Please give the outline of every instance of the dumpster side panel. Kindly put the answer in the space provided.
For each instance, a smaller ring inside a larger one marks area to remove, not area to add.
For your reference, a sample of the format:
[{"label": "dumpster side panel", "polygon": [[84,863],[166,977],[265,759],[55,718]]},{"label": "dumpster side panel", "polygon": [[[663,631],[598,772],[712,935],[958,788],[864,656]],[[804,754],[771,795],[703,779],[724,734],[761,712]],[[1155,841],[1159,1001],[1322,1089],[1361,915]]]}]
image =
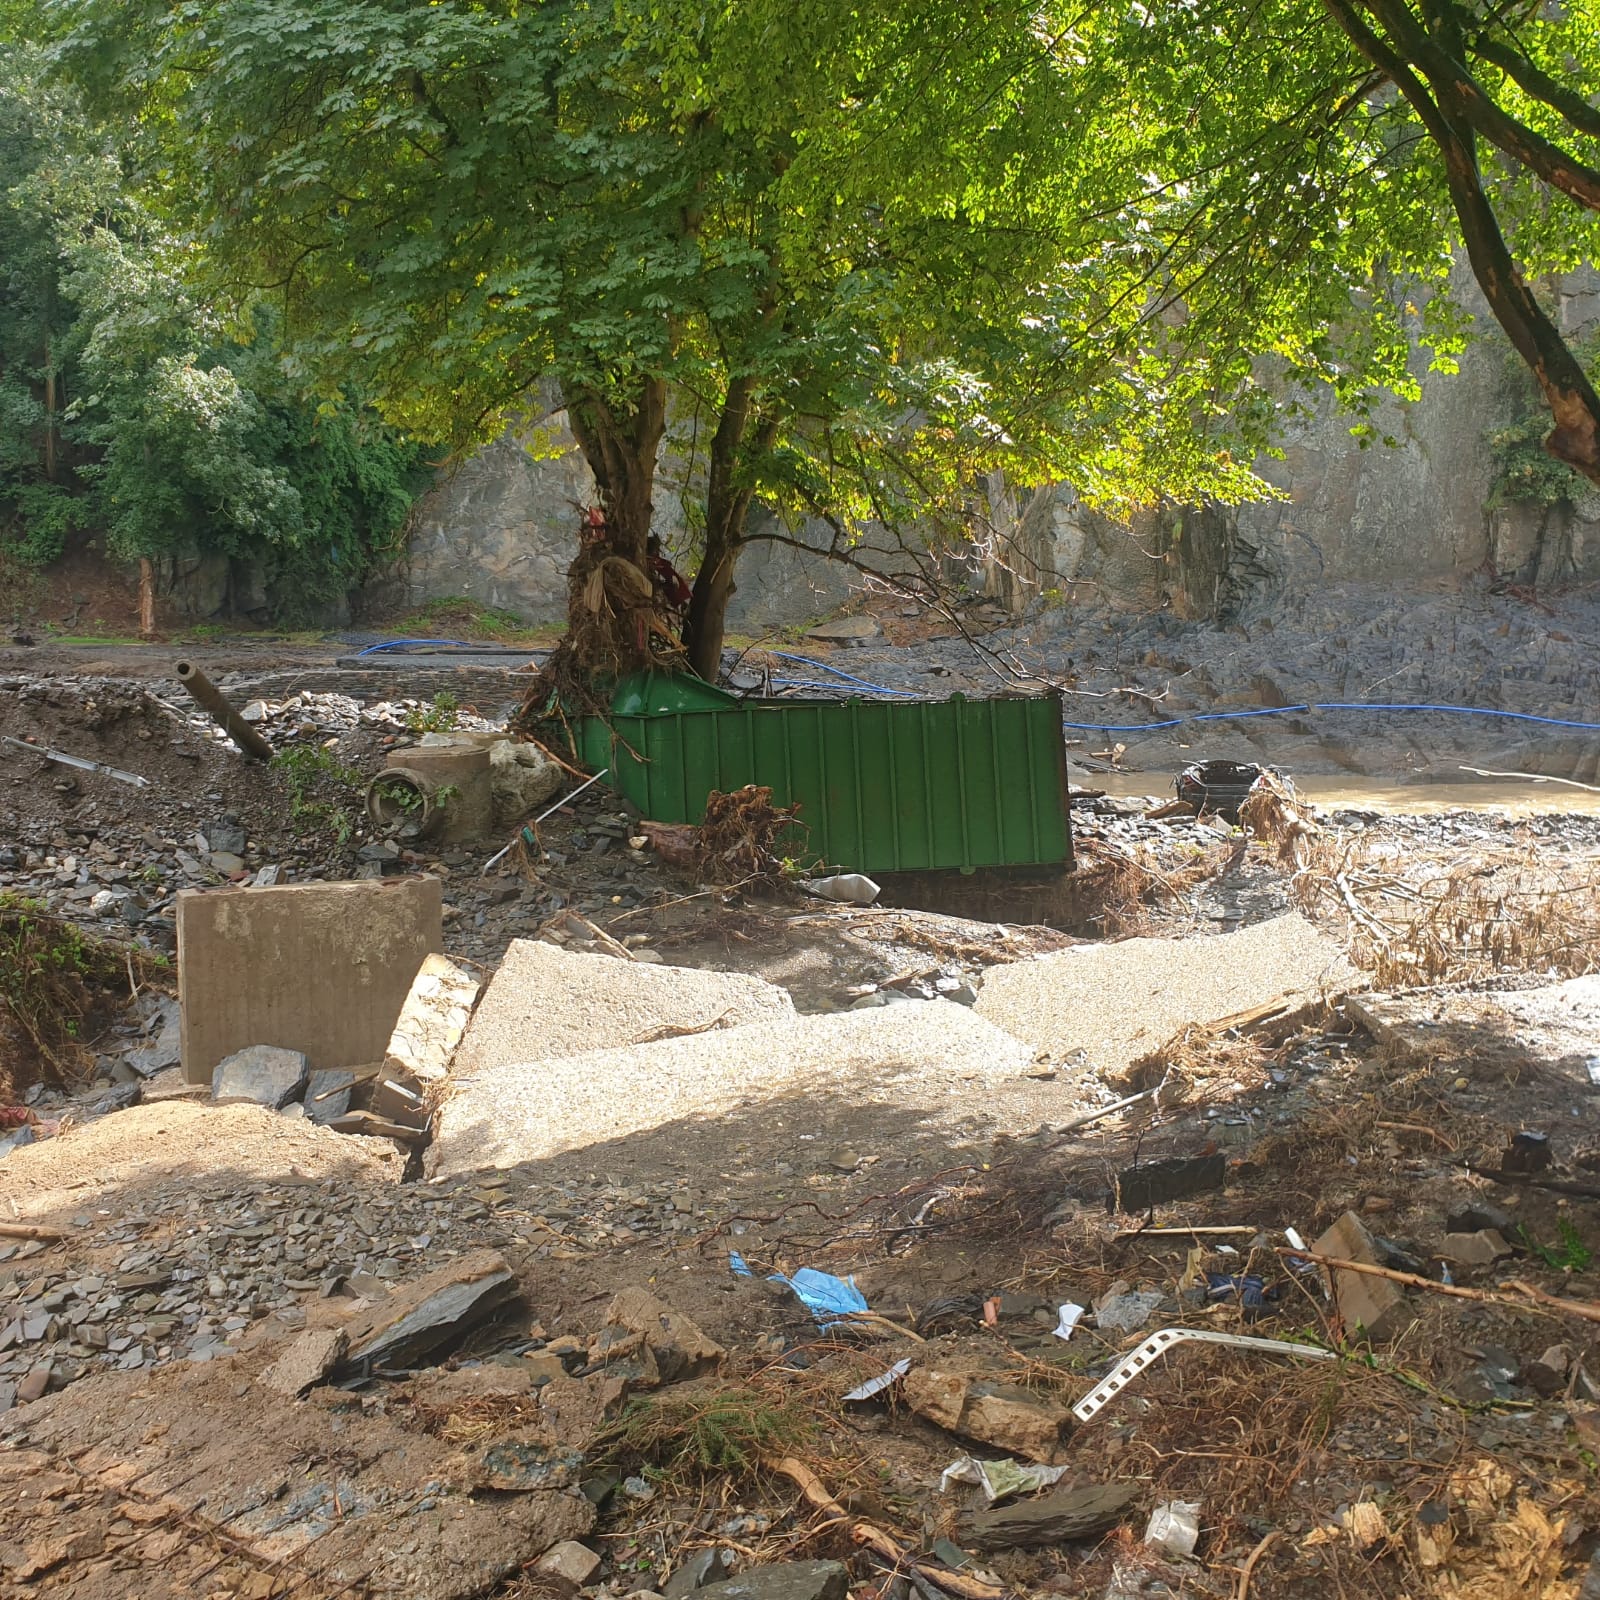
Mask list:
[{"label": "dumpster side panel", "polygon": [[592,769],[609,766],[608,782],[653,821],[698,823],[711,790],[731,791],[751,782],[767,785],[777,805],[799,804],[809,838],[803,857],[856,871],[909,871],[966,867],[1067,865],[1071,860],[1066,767],[1058,697],[971,700],[956,696],[941,702],[745,701],[729,708],[615,715],[612,730],[593,718],[580,728],[580,752]]}]

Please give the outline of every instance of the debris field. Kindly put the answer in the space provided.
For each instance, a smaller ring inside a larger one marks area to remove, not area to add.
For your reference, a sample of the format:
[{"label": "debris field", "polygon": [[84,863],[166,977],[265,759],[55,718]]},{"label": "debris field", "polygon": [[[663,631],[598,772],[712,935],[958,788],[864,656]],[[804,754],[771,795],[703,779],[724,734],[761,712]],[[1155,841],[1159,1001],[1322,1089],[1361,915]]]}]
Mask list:
[{"label": "debris field", "polygon": [[868,905],[788,886],[765,872],[708,882],[605,790],[537,755],[492,760],[481,837],[408,830],[367,800],[375,775],[460,761],[506,742],[504,678],[464,673],[398,697],[393,672],[377,688],[213,675],[277,754],[251,764],[183,698],[151,680],[10,679],[0,748],[0,1594],[112,1599],[478,1595],[706,1600],[1600,1596],[1600,819],[1312,810],[1285,784],[1235,823],[1171,804],[1171,774],[1150,797],[1073,797],[1077,870],[1067,882],[953,885],[947,903],[901,884]]}]

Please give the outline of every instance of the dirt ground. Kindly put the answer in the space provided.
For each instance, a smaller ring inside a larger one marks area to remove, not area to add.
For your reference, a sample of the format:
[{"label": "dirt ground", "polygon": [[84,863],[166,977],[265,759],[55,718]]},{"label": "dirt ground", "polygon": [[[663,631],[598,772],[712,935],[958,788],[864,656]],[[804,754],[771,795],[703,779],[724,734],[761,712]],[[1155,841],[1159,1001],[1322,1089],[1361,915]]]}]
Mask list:
[{"label": "dirt ground", "polygon": [[[1135,796],[1082,797],[1073,809],[1081,869],[1069,883],[978,890],[951,906],[850,909],[705,891],[607,834],[616,803],[594,794],[541,829],[542,856],[485,877],[480,853],[426,854],[398,865],[445,878],[449,953],[491,974],[508,940],[547,932],[569,909],[674,965],[754,972],[790,991],[800,1012],[837,1011],[886,988],[909,994],[1105,936],[1204,939],[1298,908],[1354,959],[1357,997],[1180,1032],[1115,1081],[1088,1063],[1039,1059],[1004,1090],[956,1080],[870,1118],[831,1082],[513,1166],[433,1183],[410,1181],[394,1148],[259,1111],[174,1098],[96,1114],[94,1093],[37,1093],[30,1108],[57,1131],[0,1159],[0,1397],[0,1594],[74,1596],[571,1595],[534,1565],[545,1544],[580,1536],[604,1559],[589,1592],[653,1591],[697,1552],[720,1548],[737,1567],[837,1556],[873,1600],[1016,1595],[1293,1597],[1578,1596],[1600,1533],[1596,1073],[1489,1007],[1469,1026],[1374,1038],[1371,988],[1420,991],[1423,1024],[1454,995],[1548,985],[1595,968],[1600,820],[1580,812],[1403,814],[1328,808],[1299,844],[1149,817]],[[243,870],[345,876],[364,842],[294,816],[282,771],[246,767],[148,677],[107,655],[107,682],[11,670],[6,729],[153,777],[146,791],[0,754],[0,891],[33,896],[98,935],[168,953],[170,894],[210,860],[188,837],[231,815],[247,833]],[[1132,1500],[1103,1530],[1034,1548],[983,1548],[981,1491],[939,1482],[956,1457],[1019,1454],[929,1421],[897,1385],[862,1403],[843,1394],[898,1361],[1015,1386],[1060,1421],[1064,1489],[1118,1484]],[[415,1367],[290,1397],[264,1387],[264,1370],[305,1333],[346,1327],[410,1285],[485,1248],[502,1252],[518,1291],[506,1308]],[[1349,1211],[1371,1231],[1380,1265],[1412,1277],[1382,1338],[1366,1339],[1285,1233],[1310,1244]],[[646,1288],[725,1349],[713,1372],[655,1381],[610,1320],[613,1295]],[[1167,1351],[1089,1422],[1064,1417],[1120,1356],[1166,1326],[1307,1342],[1337,1355],[1326,1363],[1196,1342]],[[260,660],[262,694],[332,693],[430,706],[434,680],[366,683],[283,654]],[[405,717],[335,729],[323,702],[286,739],[367,766],[408,736]],[[767,1273],[851,1274],[878,1320],[821,1326]],[[1215,1186],[1119,1211],[1118,1180],[1165,1159],[1214,1158]],[[159,1013],[133,1015],[85,1044],[84,1070],[114,1083],[116,1060],[151,1043]],[[1198,1503],[1199,1544],[1185,1559],[1143,1541],[1150,1511],[1173,1500]],[[1449,1220],[1474,1210],[1511,1253],[1478,1266],[1454,1258]],[[775,1462],[798,1458],[837,1504],[819,1508]],[[1545,1164],[1522,1170],[1506,1153],[1519,1132],[1544,1134]],[[1078,1128],[1069,1124],[1156,1080],[1163,1092]],[[1148,1294],[1148,1316],[1119,1331],[1107,1301]],[[88,907],[139,883],[138,920]],[[1053,1334],[1062,1303],[1088,1308],[1070,1340]],[[486,677],[469,701],[486,711],[505,687]],[[48,1393],[30,1403],[20,1392],[42,1364]],[[571,1456],[569,1479],[526,1476]],[[904,1560],[855,1535],[879,1528]]]}]

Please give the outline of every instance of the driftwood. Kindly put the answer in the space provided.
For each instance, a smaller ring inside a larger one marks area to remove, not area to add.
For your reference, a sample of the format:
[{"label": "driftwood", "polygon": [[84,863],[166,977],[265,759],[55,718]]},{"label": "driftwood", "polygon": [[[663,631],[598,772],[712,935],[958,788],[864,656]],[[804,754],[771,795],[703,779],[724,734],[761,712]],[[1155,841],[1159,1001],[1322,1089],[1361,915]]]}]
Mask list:
[{"label": "driftwood", "polygon": [[916,1561],[887,1532],[868,1523],[856,1521],[805,1465],[791,1456],[770,1460],[767,1464],[770,1470],[796,1483],[807,1502],[830,1517],[850,1525],[850,1535],[853,1542],[876,1553],[897,1567],[909,1567],[934,1585],[966,1600],[1001,1600],[1008,1592],[1001,1588],[930,1563]]},{"label": "driftwood", "polygon": [[1136,1487],[1122,1484],[1104,1484],[1057,1490],[1039,1498],[963,1515],[958,1519],[957,1538],[962,1543],[983,1552],[1044,1547],[1098,1533],[1114,1525],[1137,1495]]},{"label": "driftwood", "polygon": [[0,1222],[0,1238],[16,1238],[55,1244],[66,1238],[66,1234],[57,1230],[28,1224]]},{"label": "driftwood", "polygon": [[1509,1280],[1504,1287],[1515,1290],[1527,1299],[1519,1299],[1516,1295],[1437,1282],[1419,1275],[1359,1261],[1329,1256],[1313,1251],[1284,1246],[1274,1248],[1277,1254],[1293,1261],[1308,1261],[1333,1270],[1374,1276],[1446,1296],[1527,1310],[1530,1301],[1535,1305],[1593,1322],[1600,1322],[1600,1304],[1566,1299],[1552,1295],[1520,1280]]}]

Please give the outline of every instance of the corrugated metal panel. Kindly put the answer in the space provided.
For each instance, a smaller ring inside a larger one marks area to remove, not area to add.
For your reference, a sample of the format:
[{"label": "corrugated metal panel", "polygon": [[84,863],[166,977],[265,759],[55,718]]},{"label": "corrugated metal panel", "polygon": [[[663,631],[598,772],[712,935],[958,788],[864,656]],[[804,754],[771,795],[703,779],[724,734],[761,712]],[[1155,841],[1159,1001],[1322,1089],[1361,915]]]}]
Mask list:
[{"label": "corrugated metal panel", "polygon": [[808,855],[840,869],[884,872],[958,868],[1069,865],[1071,858],[1065,753],[1059,695],[926,701],[820,701],[738,700],[699,685],[687,710],[679,688],[635,682],[618,694],[611,729],[597,719],[586,719],[580,734],[581,753],[592,768],[610,767],[607,780],[653,821],[697,823],[712,790],[731,791],[751,782],[771,787],[776,804],[798,804],[810,831]]}]

